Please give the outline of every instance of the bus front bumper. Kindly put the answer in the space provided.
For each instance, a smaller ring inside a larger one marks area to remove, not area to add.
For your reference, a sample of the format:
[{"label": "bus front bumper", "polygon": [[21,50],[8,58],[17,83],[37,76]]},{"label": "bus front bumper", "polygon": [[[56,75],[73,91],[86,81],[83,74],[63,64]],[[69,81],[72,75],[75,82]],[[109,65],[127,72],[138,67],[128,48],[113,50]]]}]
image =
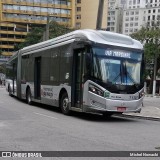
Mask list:
[{"label": "bus front bumper", "polygon": [[143,101],[143,97],[137,100],[128,101],[120,100],[115,100],[102,98],[101,101],[98,101],[91,99],[88,100],[89,103],[87,105],[83,105],[83,111],[86,112],[106,112],[123,113],[130,113],[128,112],[135,113],[139,113],[141,112],[141,108]]}]

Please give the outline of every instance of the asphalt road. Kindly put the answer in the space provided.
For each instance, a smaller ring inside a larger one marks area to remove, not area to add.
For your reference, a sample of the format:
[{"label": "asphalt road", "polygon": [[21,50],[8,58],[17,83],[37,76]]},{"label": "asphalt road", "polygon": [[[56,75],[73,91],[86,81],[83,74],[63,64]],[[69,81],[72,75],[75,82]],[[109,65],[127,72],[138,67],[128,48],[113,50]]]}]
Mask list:
[{"label": "asphalt road", "polygon": [[[24,102],[17,99],[13,97],[9,97],[8,93],[4,89],[0,88],[0,151],[68,151],[160,151],[160,122],[136,119],[128,118],[117,117],[113,117],[107,120],[103,120],[102,116],[78,113],[73,113],[72,116],[66,116],[61,113],[58,109],[50,106],[34,104],[33,106],[28,105]],[[82,159],[80,158],[63,158],[66,159]],[[53,158],[56,159],[64,159],[62,158]],[[104,159],[102,158],[93,158],[96,159]],[[109,158],[112,159],[119,159],[117,158]],[[94,159],[92,158],[85,158],[88,159]]]}]

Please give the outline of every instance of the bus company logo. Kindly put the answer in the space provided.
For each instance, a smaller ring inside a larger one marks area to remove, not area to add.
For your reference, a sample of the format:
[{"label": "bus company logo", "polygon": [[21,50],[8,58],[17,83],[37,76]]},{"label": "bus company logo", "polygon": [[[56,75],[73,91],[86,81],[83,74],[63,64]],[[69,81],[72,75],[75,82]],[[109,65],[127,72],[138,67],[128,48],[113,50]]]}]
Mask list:
[{"label": "bus company logo", "polygon": [[45,88],[41,89],[41,95],[44,97],[52,98],[53,96],[53,89],[51,88]]},{"label": "bus company logo", "polygon": [[123,102],[122,101],[121,106],[125,106],[125,102]]}]

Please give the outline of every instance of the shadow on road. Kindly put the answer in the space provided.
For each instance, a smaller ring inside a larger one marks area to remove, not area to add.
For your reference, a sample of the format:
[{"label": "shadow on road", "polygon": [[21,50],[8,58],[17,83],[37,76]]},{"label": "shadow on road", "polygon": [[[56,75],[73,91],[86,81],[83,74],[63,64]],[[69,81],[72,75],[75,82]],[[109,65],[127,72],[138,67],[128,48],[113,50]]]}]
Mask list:
[{"label": "shadow on road", "polygon": [[[105,117],[105,118],[100,114],[83,113],[77,112],[71,112],[71,113],[70,117],[77,118],[75,119],[80,119],[88,121],[99,122],[113,122],[111,123],[116,122],[116,123],[119,122],[136,122],[136,119],[127,118],[125,117],[121,117],[121,115],[115,115],[117,114],[110,116],[112,117]],[[60,108],[58,107],[56,107],[48,105],[37,103],[34,102],[32,105],[32,107],[36,107],[50,111],[55,112],[59,114],[62,114]],[[21,102],[25,103],[27,102],[23,100],[19,100],[19,99],[15,97],[15,98],[17,101],[21,101]],[[66,116],[65,114],[64,116]]]}]

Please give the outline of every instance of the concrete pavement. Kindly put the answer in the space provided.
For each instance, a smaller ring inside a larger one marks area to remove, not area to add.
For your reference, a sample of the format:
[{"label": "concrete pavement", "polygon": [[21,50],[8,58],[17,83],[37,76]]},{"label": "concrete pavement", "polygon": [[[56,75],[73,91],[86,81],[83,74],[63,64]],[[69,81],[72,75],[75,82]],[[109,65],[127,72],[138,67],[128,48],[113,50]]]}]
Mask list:
[{"label": "concrete pavement", "polygon": [[[132,117],[130,116],[137,118],[141,118],[145,119],[154,120],[160,121],[160,98],[159,96],[155,96],[155,97],[147,95],[146,97],[145,95],[144,101],[144,105],[142,107],[141,113],[130,113],[122,114],[127,117]],[[151,103],[146,103],[149,102]]]}]

